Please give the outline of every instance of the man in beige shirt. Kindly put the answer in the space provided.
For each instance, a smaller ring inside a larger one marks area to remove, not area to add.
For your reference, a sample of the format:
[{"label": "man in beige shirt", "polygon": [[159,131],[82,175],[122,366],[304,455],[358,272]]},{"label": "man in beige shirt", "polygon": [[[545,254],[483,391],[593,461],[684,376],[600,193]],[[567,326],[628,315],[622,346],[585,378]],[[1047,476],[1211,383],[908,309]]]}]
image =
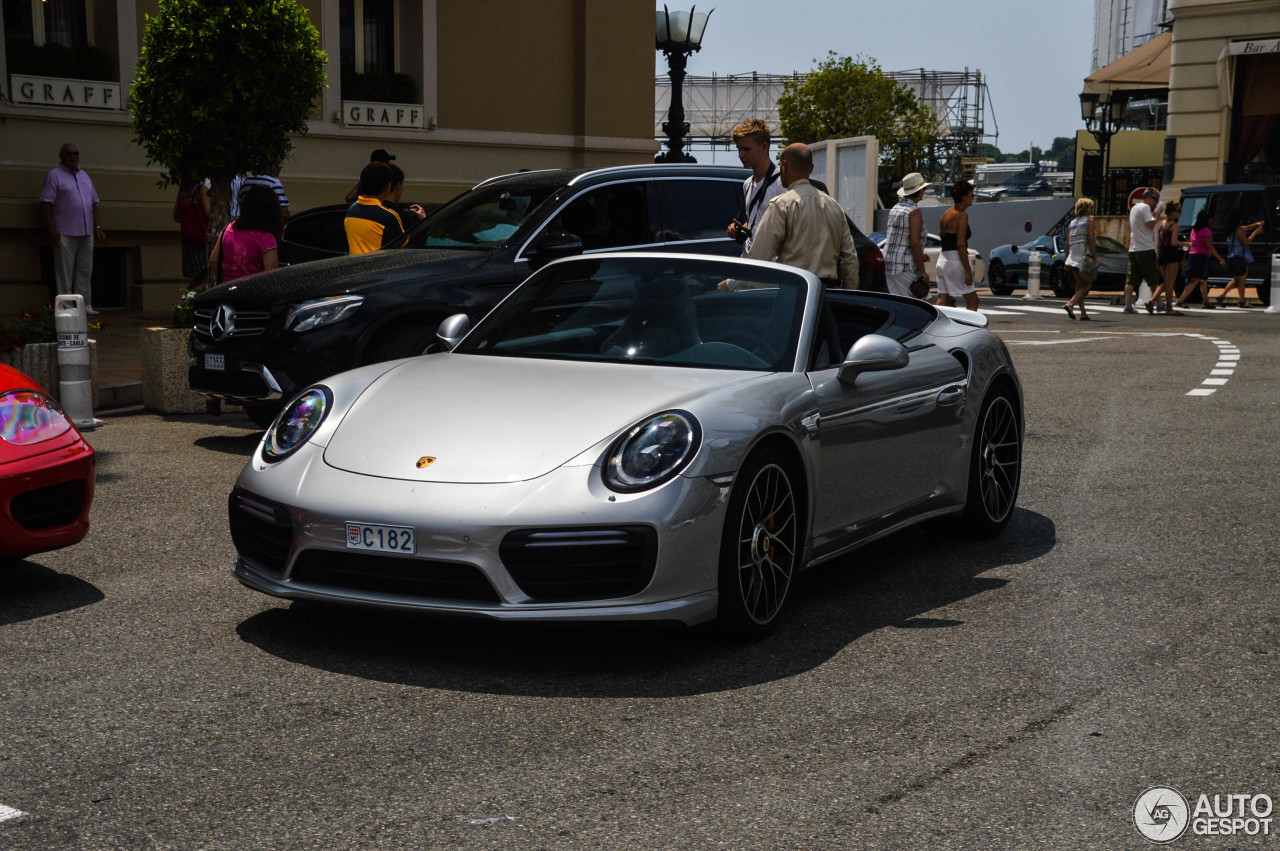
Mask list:
[{"label": "man in beige shirt", "polygon": [[814,169],[811,149],[803,143],[794,143],[786,147],[779,158],[780,181],[788,191],[771,200],[754,234],[748,257],[757,260],[771,260],[810,271],[829,287],[858,288],[859,262],[844,211],[832,197],[814,187],[808,179]]}]

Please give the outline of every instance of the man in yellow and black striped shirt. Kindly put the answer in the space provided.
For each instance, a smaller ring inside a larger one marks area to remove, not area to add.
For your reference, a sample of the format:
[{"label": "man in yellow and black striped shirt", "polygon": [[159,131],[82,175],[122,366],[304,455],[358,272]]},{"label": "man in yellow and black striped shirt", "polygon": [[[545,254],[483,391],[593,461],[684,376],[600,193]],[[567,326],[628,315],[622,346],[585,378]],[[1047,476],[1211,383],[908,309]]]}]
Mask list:
[{"label": "man in yellow and black striped shirt", "polygon": [[[357,200],[348,210],[344,223],[350,254],[362,254],[378,250],[395,242],[405,231],[401,217],[385,203],[398,200],[403,189],[403,174],[397,166],[375,161],[364,168],[360,178],[360,194]],[[409,211],[419,219],[425,218],[425,212],[419,204],[409,206]]]}]

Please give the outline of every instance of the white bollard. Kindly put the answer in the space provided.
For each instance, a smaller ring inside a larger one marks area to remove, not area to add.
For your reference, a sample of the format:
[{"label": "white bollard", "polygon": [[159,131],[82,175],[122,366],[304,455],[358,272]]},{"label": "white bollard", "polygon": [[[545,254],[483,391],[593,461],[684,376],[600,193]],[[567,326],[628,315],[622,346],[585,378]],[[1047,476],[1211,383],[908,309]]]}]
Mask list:
[{"label": "white bollard", "polygon": [[1272,254],[1271,261],[1270,290],[1270,303],[1264,312],[1270,314],[1280,313],[1280,253]]},{"label": "white bollard", "polygon": [[60,295],[55,298],[54,316],[58,342],[57,350],[60,405],[78,429],[92,429],[101,423],[93,417],[91,363],[87,332],[87,316],[82,295]]},{"label": "white bollard", "polygon": [[1026,300],[1040,300],[1041,272],[1042,266],[1040,252],[1032,250],[1029,257],[1027,292],[1024,297]]}]

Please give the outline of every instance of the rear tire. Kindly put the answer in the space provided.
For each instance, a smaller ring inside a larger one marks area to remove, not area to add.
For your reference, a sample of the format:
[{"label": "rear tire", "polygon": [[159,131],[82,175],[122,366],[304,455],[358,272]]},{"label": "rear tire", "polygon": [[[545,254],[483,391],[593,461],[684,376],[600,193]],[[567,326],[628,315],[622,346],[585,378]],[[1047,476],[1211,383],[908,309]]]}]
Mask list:
[{"label": "rear tire", "polygon": [[799,527],[802,516],[791,475],[781,456],[772,450],[764,450],[751,456],[737,475],[727,510],[720,551],[718,621],[722,630],[734,638],[745,639],[758,638],[768,633],[776,624],[799,566],[801,533]]},{"label": "rear tire", "polygon": [[1002,531],[1011,519],[1019,490],[1023,434],[1012,391],[1005,387],[998,386],[988,391],[981,406],[975,428],[970,462],[966,506],[962,521],[962,531],[973,537],[991,537]]},{"label": "rear tire", "polygon": [[1064,264],[1059,263],[1052,266],[1050,274],[1050,285],[1055,296],[1062,298],[1068,298],[1075,293],[1075,283],[1074,274],[1067,271]]},{"label": "rear tire", "polygon": [[1005,268],[1000,260],[992,260],[987,269],[988,286],[994,296],[1007,296],[1013,292],[1013,284],[1006,279]]}]

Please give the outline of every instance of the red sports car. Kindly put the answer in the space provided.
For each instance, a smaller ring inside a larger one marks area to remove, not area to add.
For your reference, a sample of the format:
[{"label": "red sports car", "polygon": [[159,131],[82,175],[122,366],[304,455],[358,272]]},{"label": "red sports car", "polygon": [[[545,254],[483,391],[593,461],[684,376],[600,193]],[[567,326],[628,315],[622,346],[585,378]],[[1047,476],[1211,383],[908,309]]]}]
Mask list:
[{"label": "red sports car", "polygon": [[89,527],[88,517],[95,484],[95,454],[60,407],[26,375],[0,363],[0,560],[72,545],[85,537]]}]

